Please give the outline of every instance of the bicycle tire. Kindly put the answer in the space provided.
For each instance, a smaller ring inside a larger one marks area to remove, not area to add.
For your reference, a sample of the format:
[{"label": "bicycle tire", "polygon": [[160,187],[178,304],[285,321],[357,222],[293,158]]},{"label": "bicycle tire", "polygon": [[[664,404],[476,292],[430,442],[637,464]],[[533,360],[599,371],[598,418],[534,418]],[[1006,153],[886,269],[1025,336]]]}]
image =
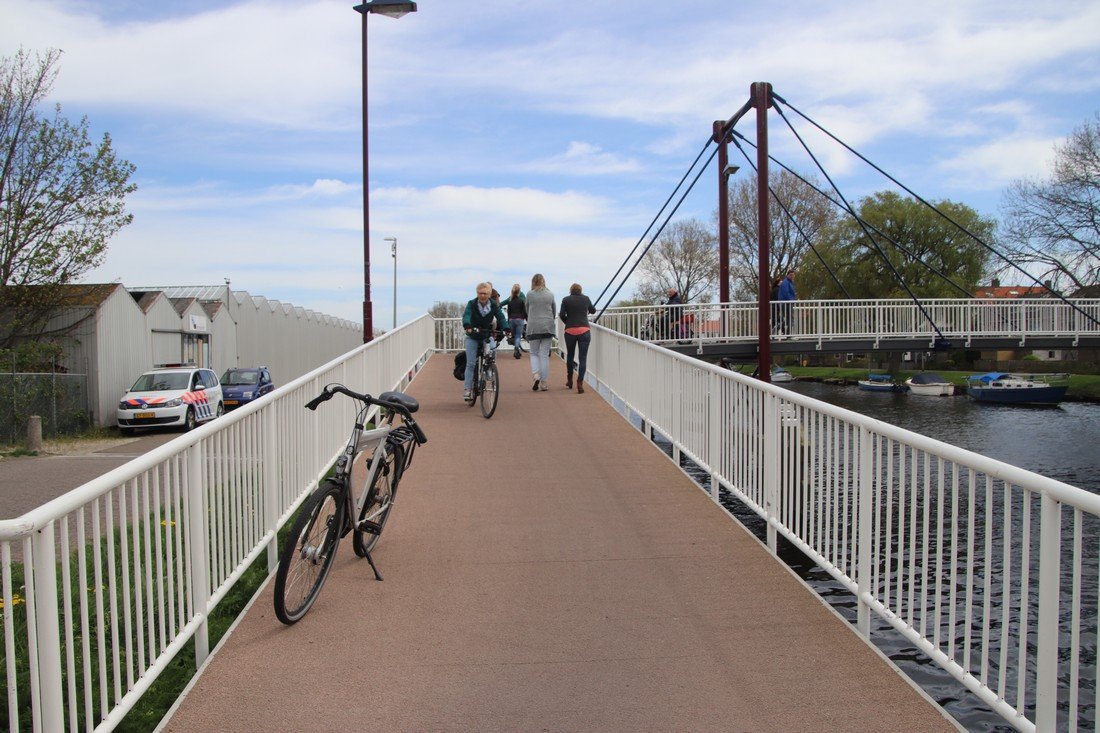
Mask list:
[{"label": "bicycle tire", "polygon": [[317,598],[332,566],[340,540],[344,519],[343,486],[332,479],[326,481],[306,499],[292,525],[281,555],[274,586],[274,609],[278,619],[287,626],[295,623],[307,613]]},{"label": "bicycle tire", "polygon": [[483,375],[483,382],[480,397],[481,409],[483,416],[487,419],[491,418],[494,413],[497,406],[499,387],[499,375],[496,362],[489,362],[485,367]]},{"label": "bicycle tire", "polygon": [[[368,497],[358,517],[353,535],[353,546],[356,556],[366,557],[367,553],[372,550],[377,542],[389,516],[398,484],[400,480],[405,457],[404,448],[399,444],[388,445],[382,464],[376,473],[370,487],[367,487]],[[358,529],[359,525],[365,519],[370,519],[380,526],[377,534],[365,532]]]}]

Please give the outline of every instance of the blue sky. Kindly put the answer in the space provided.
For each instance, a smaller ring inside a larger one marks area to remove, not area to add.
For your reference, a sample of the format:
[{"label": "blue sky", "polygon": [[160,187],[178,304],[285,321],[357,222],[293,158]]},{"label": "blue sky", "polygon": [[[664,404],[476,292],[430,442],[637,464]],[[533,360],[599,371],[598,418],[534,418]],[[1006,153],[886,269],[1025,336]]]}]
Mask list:
[{"label": "blue sky", "polygon": [[[370,17],[370,183],[373,298],[376,327],[392,324],[393,264],[385,237],[398,238],[398,322],[417,316],[437,300],[466,300],[479,280],[492,280],[502,291],[540,271],[559,295],[575,280],[598,295],[709,136],[712,120],[727,118],[745,102],[752,81],[769,81],[780,94],[927,198],[956,200],[996,217],[1003,191],[1016,178],[1045,176],[1055,144],[1100,109],[1100,5],[1095,0],[1042,2],[769,2],[608,0],[586,5],[538,0],[420,1],[418,12],[399,19]],[[136,164],[139,189],[128,201],[135,222],[116,237],[104,262],[85,281],[183,285],[220,284],[228,276],[235,288],[359,322],[362,299],[360,17],[349,0],[176,0],[0,0],[0,54],[59,47],[64,52],[52,97],[71,118],[87,115],[95,132],[110,131],[119,154]],[[889,186],[838,149],[811,137],[811,144],[847,196],[854,198]],[[707,172],[679,213],[709,220],[716,207],[716,172]],[[771,117],[773,154],[798,170],[810,167],[775,115]],[[752,140],[755,128],[748,119],[737,128]]]}]

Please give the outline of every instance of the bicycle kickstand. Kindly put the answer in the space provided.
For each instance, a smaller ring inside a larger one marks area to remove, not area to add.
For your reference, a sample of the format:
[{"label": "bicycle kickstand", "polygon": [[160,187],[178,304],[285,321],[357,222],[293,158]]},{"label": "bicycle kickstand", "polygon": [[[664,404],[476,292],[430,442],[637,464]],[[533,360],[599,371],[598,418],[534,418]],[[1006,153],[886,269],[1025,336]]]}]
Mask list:
[{"label": "bicycle kickstand", "polygon": [[366,551],[366,558],[369,564],[373,571],[377,581],[382,581],[383,579],[371,555],[370,551]]}]

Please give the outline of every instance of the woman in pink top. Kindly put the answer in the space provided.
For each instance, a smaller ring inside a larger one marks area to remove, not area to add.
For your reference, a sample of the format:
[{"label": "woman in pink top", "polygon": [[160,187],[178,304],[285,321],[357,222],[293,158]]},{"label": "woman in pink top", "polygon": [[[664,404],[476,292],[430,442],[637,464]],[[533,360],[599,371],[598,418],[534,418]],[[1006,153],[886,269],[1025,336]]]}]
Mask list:
[{"label": "woman in pink top", "polygon": [[577,367],[577,393],[583,394],[588,349],[591,342],[591,337],[588,314],[594,314],[596,310],[588,297],[582,293],[581,284],[573,283],[570,288],[570,294],[562,299],[558,317],[565,323],[564,333],[567,350],[567,388],[571,389],[573,385],[574,357],[579,345],[579,359]]}]

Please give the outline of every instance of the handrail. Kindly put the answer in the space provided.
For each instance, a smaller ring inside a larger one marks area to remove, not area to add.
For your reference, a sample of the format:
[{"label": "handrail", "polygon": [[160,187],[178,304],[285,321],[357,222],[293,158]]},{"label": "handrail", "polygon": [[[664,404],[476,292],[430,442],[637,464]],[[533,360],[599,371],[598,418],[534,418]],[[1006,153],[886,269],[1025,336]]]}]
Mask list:
[{"label": "handrail", "polygon": [[659,434],[669,439],[677,466],[684,455],[710,475],[709,496],[732,495],[766,520],[769,546],[774,552],[778,535],[784,536],[853,593],[858,605],[857,631],[868,638],[871,612],[879,616],[1019,730],[1053,730],[1095,714],[1093,692],[1084,681],[1092,678],[1098,598],[1080,590],[1086,578],[1096,578],[1100,549],[1082,527],[1100,518],[1100,497],[1076,487],[644,342],[596,324],[588,356],[588,373],[623,412],[638,417],[645,435]]}]

